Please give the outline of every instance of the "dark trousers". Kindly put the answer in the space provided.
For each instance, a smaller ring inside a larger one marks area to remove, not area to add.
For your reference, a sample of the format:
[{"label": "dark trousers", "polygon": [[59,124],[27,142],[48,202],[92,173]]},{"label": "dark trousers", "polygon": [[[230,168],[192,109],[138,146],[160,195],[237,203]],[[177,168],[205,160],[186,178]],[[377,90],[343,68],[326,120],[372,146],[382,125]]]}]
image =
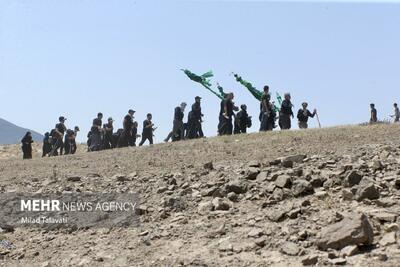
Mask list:
[{"label": "dark trousers", "polygon": [[23,145],[22,147],[23,155],[23,159],[32,159],[32,146],[30,145]]},{"label": "dark trousers", "polygon": [[142,135],[142,138],[140,144],[139,142],[139,146],[142,146],[146,140],[148,140],[151,146],[153,143],[153,136],[149,135]]},{"label": "dark trousers", "polygon": [[169,133],[167,137],[164,141],[168,142],[171,137],[173,138],[173,142],[175,140],[183,140],[184,138],[184,126],[183,122],[178,120],[174,120],[173,123],[173,130]]},{"label": "dark trousers", "polygon": [[282,130],[291,129],[291,120],[290,116],[292,115],[288,114],[281,113],[279,119],[279,125]]},{"label": "dark trousers", "polygon": [[233,129],[232,121],[232,117],[226,118],[225,116],[221,115],[220,114],[219,132],[220,135],[232,135]]}]

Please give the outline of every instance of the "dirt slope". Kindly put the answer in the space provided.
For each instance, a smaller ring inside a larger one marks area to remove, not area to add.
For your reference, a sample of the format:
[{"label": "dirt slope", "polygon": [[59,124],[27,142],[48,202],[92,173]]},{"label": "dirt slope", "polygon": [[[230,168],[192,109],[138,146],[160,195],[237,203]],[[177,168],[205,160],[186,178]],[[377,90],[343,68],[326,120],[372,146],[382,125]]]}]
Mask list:
[{"label": "dirt slope", "polygon": [[[397,266],[400,261],[399,239],[400,189],[400,125],[379,125],[375,126],[354,126],[315,130],[278,132],[214,138],[137,148],[130,148],[86,154],[83,146],[77,155],[53,158],[38,158],[28,161],[19,160],[19,146],[0,147],[0,192],[140,192],[141,225],[137,228],[121,229],[87,229],[51,231],[17,228],[13,232],[0,234],[2,239],[13,243],[13,248],[0,247],[0,265],[7,266],[233,266],[299,266],[309,263],[324,265],[342,264],[360,266]],[[358,227],[356,219],[365,213],[367,222]],[[340,223],[353,227],[348,235]],[[332,234],[331,225],[339,227],[338,234]],[[79,181],[67,181],[70,176],[80,177]],[[372,227],[373,234],[367,232],[366,223]],[[116,176],[125,176],[125,181],[118,181]],[[354,242],[356,231],[360,238]]]}]

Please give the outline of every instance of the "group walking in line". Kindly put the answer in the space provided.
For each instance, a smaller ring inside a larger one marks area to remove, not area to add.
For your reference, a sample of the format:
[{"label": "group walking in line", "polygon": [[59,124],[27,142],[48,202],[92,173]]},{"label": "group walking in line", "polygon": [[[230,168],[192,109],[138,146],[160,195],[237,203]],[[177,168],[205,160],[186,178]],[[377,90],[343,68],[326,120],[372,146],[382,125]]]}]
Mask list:
[{"label": "group walking in line", "polygon": [[[137,139],[141,138],[138,145],[142,146],[147,140],[150,145],[154,143],[153,139],[156,128],[152,120],[152,114],[148,113],[142,125],[142,134],[138,134],[138,123],[134,119],[135,111],[131,109],[123,119],[123,128],[114,131],[114,119],[110,116],[103,125],[103,115],[100,111],[93,120],[90,130],[87,135],[87,148],[88,152],[133,146],[136,146]],[[234,102],[234,96],[233,92],[225,93],[222,87],[218,84],[219,93],[212,90],[209,78],[213,76],[211,71],[200,76],[184,69],[185,74],[192,80],[201,84],[220,99],[219,122],[217,128],[218,136],[247,133],[247,129],[253,126],[252,118],[247,111],[247,105],[243,104],[238,107]],[[277,94],[279,107],[272,101],[269,86],[264,86],[262,92],[253,87],[251,83],[243,80],[239,75],[235,74],[235,79],[247,88],[250,92],[259,102],[259,110],[260,132],[271,131],[278,127],[282,130],[288,130],[292,128],[292,120],[295,116],[290,93],[285,93],[283,99]],[[183,102],[173,110],[172,129],[163,142],[172,142],[190,139],[203,138],[204,134],[202,128],[203,116],[200,96],[196,96],[187,117],[188,121],[184,122],[187,103]],[[76,126],[72,129],[68,129],[65,124],[66,120],[65,116],[60,116],[58,122],[52,130],[44,135],[42,151],[42,157],[75,154],[77,150],[76,138],[80,129]],[[309,119],[316,117],[320,128],[321,126],[316,108],[311,112],[308,108],[308,102],[303,102],[297,113],[298,127],[302,129],[307,129]],[[32,134],[28,131],[21,141],[22,145],[23,159],[32,159]],[[370,104],[371,113],[370,120],[371,124],[378,122],[378,114],[374,103]],[[394,103],[394,114],[390,115],[397,124],[400,119],[400,113],[397,103]]]}]

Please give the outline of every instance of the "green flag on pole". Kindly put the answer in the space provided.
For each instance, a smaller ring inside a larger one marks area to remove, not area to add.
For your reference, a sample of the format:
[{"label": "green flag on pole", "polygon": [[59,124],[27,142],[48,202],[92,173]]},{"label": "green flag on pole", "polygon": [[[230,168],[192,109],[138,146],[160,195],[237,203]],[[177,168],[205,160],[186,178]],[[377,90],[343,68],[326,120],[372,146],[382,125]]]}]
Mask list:
[{"label": "green flag on pole", "polygon": [[244,80],[238,74],[234,74],[234,76],[237,82],[238,82],[248,89],[248,90],[257,100],[261,101],[261,100],[263,93],[255,88],[251,83]]},{"label": "green flag on pole", "polygon": [[183,72],[193,81],[199,83],[208,90],[222,100],[224,99],[223,95],[218,94],[218,93],[211,89],[211,83],[210,78],[214,76],[213,75],[212,71],[207,72],[202,75],[197,75],[190,71],[186,69],[182,69]]}]

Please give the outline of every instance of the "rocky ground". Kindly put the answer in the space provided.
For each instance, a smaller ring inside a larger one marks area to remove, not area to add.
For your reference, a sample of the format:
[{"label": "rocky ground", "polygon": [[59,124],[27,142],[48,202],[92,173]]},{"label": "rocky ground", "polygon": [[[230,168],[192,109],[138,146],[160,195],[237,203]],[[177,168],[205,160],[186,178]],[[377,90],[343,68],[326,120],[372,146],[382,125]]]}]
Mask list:
[{"label": "rocky ground", "polygon": [[86,154],[83,147],[77,155],[53,158],[38,158],[28,161],[17,159],[16,147],[1,148],[0,173],[0,191],[6,192],[139,192],[141,200],[139,210],[141,225],[135,228],[45,230],[2,226],[0,237],[0,266],[246,266],[300,266],[307,265],[328,266],[332,265],[365,266],[399,266],[400,260],[400,138],[400,125],[377,125],[344,127],[316,130],[278,132],[213,138],[147,147],[123,149]]}]

